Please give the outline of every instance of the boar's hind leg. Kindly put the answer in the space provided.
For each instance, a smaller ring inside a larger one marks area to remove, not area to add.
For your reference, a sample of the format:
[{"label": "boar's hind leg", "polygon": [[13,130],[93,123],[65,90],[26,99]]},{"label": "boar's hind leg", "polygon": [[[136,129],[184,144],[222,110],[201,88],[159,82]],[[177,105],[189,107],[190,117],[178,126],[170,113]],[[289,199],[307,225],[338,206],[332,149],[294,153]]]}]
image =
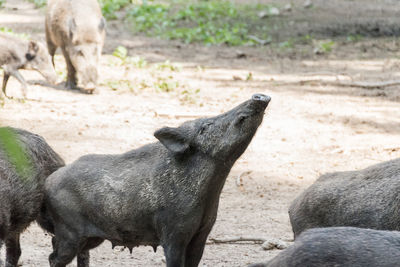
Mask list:
[{"label": "boar's hind leg", "polygon": [[67,73],[68,71],[67,77],[66,88],[69,89],[76,89],[76,83],[77,85],[76,76],[76,71],[74,66],[73,65],[68,53],[64,47],[62,50],[66,62],[67,68]]},{"label": "boar's hind leg", "polygon": [[20,242],[19,237],[20,239],[20,234],[15,234],[11,236],[8,236],[5,243],[6,245],[6,267],[16,267],[18,263],[19,258],[21,254]]},{"label": "boar's hind leg", "polygon": [[186,252],[185,267],[197,267],[202,257],[207,238],[210,231],[203,231],[205,232],[200,232],[195,235],[190,242],[186,250]]},{"label": "boar's hind leg", "polygon": [[90,257],[90,255],[89,250],[94,248],[100,245],[104,240],[105,239],[97,238],[89,238],[86,242],[86,243],[83,247],[77,257],[77,267],[89,267]]}]

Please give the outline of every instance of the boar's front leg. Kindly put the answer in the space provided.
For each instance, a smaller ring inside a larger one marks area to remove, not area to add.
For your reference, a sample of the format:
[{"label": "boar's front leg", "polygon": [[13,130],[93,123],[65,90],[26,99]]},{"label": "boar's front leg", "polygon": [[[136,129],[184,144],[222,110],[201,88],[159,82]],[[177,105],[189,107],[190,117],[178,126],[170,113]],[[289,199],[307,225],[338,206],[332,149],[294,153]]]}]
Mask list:
[{"label": "boar's front leg", "polygon": [[18,234],[14,234],[11,236],[7,237],[5,244],[6,244],[6,267],[17,267],[18,261],[21,254],[20,241],[20,235]]},{"label": "boar's front leg", "polygon": [[49,54],[50,54],[53,66],[54,67],[55,67],[54,58],[55,53],[57,49],[57,47],[53,42],[51,39],[50,34],[47,23],[46,24],[45,30],[46,32],[46,41],[48,49]]},{"label": "boar's front leg", "polygon": [[2,87],[2,91],[4,95],[4,96],[8,97],[6,93],[6,88],[10,75],[8,72],[4,71],[3,82]]},{"label": "boar's front leg", "polygon": [[11,69],[5,68],[4,71],[3,85],[2,90],[5,96],[8,97],[6,93],[6,85],[8,81],[10,75],[15,77],[21,84],[22,85],[21,90],[22,88],[23,97],[26,98],[26,94],[27,84],[25,80],[18,70],[16,69]]},{"label": "boar's front leg", "polygon": [[79,253],[77,257],[77,267],[89,267],[90,255],[88,250],[86,250],[84,251]]},{"label": "boar's front leg", "polygon": [[209,233],[211,229],[209,231],[208,229],[197,233],[195,235],[192,239],[187,247],[186,252],[185,267],[196,267],[198,266],[203,254],[204,249],[207,239]]},{"label": "boar's front leg", "polygon": [[177,240],[173,240],[175,241],[170,242],[165,246],[164,247],[164,251],[166,259],[166,266],[169,267],[185,267],[185,260],[186,244]]},{"label": "boar's front leg", "polygon": [[50,254],[49,259],[50,267],[66,267],[66,265],[72,261],[74,257],[78,254],[79,241],[77,239],[73,238],[74,234],[72,233],[66,233],[62,236],[58,234],[56,238],[53,238],[53,252]]},{"label": "boar's front leg", "polygon": [[67,75],[66,88],[69,89],[76,89],[77,82],[76,77],[76,70],[74,66],[73,65],[68,52],[67,52],[65,48],[62,48],[62,50],[64,57],[66,61],[67,69]]}]

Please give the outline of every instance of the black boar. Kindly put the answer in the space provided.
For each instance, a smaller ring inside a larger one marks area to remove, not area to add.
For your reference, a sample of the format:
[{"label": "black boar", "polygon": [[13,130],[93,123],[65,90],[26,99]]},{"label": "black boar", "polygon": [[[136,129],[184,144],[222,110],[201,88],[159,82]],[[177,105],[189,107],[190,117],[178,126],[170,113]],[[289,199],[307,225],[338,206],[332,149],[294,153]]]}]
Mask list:
[{"label": "black boar", "polygon": [[399,266],[400,262],[400,232],[394,231],[385,231],[359,228],[349,227],[330,227],[328,228],[316,228],[307,230],[298,236],[294,244],[279,254],[269,262],[265,264],[256,264],[248,267],[364,267],[368,266],[379,267],[392,267]]},{"label": "black boar", "polygon": [[4,34],[0,33],[0,66],[4,71],[2,90],[5,96],[7,96],[6,91],[6,87],[10,76],[14,76],[21,83],[22,87],[23,96],[26,97],[26,92],[27,84],[23,77],[18,70],[21,69],[35,70],[41,73],[50,83],[55,84],[57,80],[57,77],[54,69],[51,63],[49,54],[45,46],[39,42],[23,40],[9,34]]},{"label": "black boar", "polygon": [[[16,267],[21,253],[19,238],[20,235],[29,224],[36,219],[41,207],[44,194],[44,186],[45,180],[52,172],[65,165],[64,162],[57,153],[52,150],[42,137],[20,129],[6,128],[0,128],[0,133],[7,133],[4,135],[0,135],[0,245],[4,239],[6,247],[6,267]],[[4,142],[8,141],[10,135],[26,156],[27,162],[26,166],[15,166],[7,149]],[[7,140],[4,136],[7,136]]]},{"label": "black boar", "polygon": [[131,249],[136,246],[149,245],[155,249],[159,244],[163,247],[168,267],[196,267],[200,262],[207,237],[215,222],[221,191],[232,166],[246,149],[263,119],[264,111],[270,100],[268,96],[257,94],[250,99],[228,112],[215,117],[189,121],[176,128],[164,127],[153,133],[159,141],[119,155],[87,155],[59,170],[49,177],[46,183],[45,207],[41,215],[42,227],[55,234],[54,249],[49,259],[52,267],[66,266],[78,253],[84,253],[102,243],[105,239],[111,241],[113,245],[126,246]]},{"label": "black boar", "polygon": [[66,87],[72,89],[78,87],[82,89],[87,93],[92,93],[95,89],[97,82],[98,75],[97,68],[102,51],[105,37],[105,20],[102,16],[100,7],[97,0],[49,0],[45,20],[46,38],[49,52],[54,61],[54,55],[57,48],[61,47],[67,66],[68,73]]},{"label": "black boar", "polygon": [[339,226],[349,226],[382,230],[400,230],[400,200],[399,196],[400,188],[400,159],[395,159],[358,171],[337,172],[323,175],[311,186],[293,201],[289,209],[289,214],[292,227],[295,237],[308,228]]}]

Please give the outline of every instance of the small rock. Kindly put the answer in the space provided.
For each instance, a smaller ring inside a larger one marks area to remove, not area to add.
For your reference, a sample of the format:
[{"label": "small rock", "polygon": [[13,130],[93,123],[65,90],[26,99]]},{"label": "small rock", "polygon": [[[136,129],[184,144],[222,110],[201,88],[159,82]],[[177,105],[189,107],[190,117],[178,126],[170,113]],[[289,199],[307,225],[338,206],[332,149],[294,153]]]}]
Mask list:
[{"label": "small rock", "polygon": [[258,13],[258,17],[261,19],[266,18],[268,16],[268,12],[264,10],[265,11],[261,11]]},{"label": "small rock", "polygon": [[245,53],[242,51],[238,50],[237,52],[236,50],[236,58],[240,59],[241,58],[246,58],[247,57],[246,53]]},{"label": "small rock", "polygon": [[280,249],[281,250],[285,249],[290,245],[288,244],[290,243],[286,242],[276,239],[273,239],[266,241],[261,245],[264,250]]},{"label": "small rock", "polygon": [[306,0],[303,5],[305,7],[303,8],[308,8],[312,7],[313,4],[311,0]]},{"label": "small rock", "polygon": [[275,7],[271,7],[270,9],[269,7],[269,12],[267,13],[271,16],[276,16],[280,15],[280,11],[279,9]]},{"label": "small rock", "polygon": [[292,5],[289,3],[284,6],[284,10],[288,12],[292,11]]}]

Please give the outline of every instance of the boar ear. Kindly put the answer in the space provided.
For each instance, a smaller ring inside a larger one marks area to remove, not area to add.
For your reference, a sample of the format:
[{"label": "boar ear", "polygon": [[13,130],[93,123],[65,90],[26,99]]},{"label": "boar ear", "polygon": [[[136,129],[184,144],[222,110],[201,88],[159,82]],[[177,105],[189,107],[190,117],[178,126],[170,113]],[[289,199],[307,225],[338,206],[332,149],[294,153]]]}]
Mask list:
[{"label": "boar ear", "polygon": [[99,24],[99,31],[101,32],[105,29],[106,25],[106,21],[104,17],[102,17]]},{"label": "boar ear", "polygon": [[39,47],[37,43],[33,41],[30,41],[28,47],[28,51],[25,56],[28,61],[30,61],[34,59],[39,49]]},{"label": "boar ear", "polygon": [[185,152],[189,147],[189,145],[187,141],[183,132],[178,128],[175,128],[165,127],[158,130],[154,133],[154,136],[169,150],[175,153],[181,154]]}]

